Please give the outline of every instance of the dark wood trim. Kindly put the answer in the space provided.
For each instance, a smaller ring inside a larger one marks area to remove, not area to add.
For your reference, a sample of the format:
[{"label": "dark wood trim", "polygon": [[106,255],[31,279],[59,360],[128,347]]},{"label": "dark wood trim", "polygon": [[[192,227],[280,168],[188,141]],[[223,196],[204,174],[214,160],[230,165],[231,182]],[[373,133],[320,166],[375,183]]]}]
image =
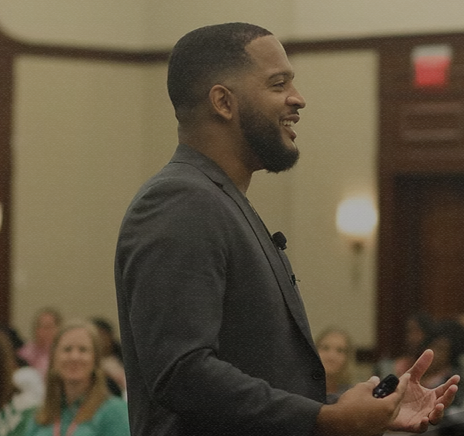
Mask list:
[{"label": "dark wood trim", "polygon": [[127,63],[127,62],[138,63],[150,63],[167,62],[169,57],[169,51],[141,51],[117,50],[98,48],[83,48],[74,46],[56,45],[36,44],[23,42],[11,39],[0,31],[0,55],[7,52],[10,56],[25,55],[48,57],[70,58],[105,61]]},{"label": "dark wood trim", "polygon": [[370,37],[365,37],[342,39],[312,40],[313,41],[295,40],[284,41],[283,44],[286,50],[289,55],[301,53],[313,52],[330,51],[365,50],[366,49],[376,50],[387,49],[395,49],[398,45],[407,46],[413,46],[432,43],[435,44],[447,43],[450,39],[455,39],[461,37],[464,32],[451,32],[447,33],[410,34]]},{"label": "dark wood trim", "polygon": [[[147,50],[139,51],[106,49],[102,48],[84,48],[73,46],[30,43],[12,39],[0,31],[0,40],[3,44],[0,48],[0,55],[4,49],[15,55],[23,54],[52,57],[91,59],[107,61],[143,63],[149,63],[168,62],[170,50]],[[382,36],[378,37],[367,37],[346,39],[308,40],[293,40],[283,41],[283,45],[289,55],[312,52],[331,51],[361,50],[365,49],[378,50],[385,48],[394,47],[398,44],[407,44],[414,45],[430,43],[444,43],[463,34],[453,32],[451,33]]]},{"label": "dark wood trim", "polygon": [[105,61],[110,62],[148,64],[162,62],[167,62],[169,57],[169,52],[165,51],[142,51],[138,52],[117,50],[110,50],[82,48],[67,46],[53,46],[31,45],[22,43],[14,45],[14,50],[16,54],[50,57],[68,58]]},{"label": "dark wood trim", "polygon": [[13,71],[13,55],[6,50],[0,34],[0,45],[1,49],[0,54],[0,165],[0,201],[2,205],[3,213],[2,226],[0,230],[0,323],[8,324],[10,316],[10,298],[11,276],[11,212],[12,196],[11,191],[12,169],[12,160],[10,142],[11,135],[12,115]]}]

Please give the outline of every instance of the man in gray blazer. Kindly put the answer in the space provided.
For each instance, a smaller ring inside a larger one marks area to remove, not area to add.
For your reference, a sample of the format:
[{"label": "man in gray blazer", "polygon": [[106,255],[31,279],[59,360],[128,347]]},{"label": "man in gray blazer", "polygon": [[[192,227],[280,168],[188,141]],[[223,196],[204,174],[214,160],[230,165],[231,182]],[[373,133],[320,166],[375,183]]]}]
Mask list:
[{"label": "man in gray blazer", "polygon": [[384,399],[373,398],[372,390],[379,379],[374,378],[351,389],[334,405],[325,405],[325,374],[313,342],[294,274],[284,252],[286,241],[282,234],[272,236],[245,196],[253,173],[263,169],[274,172],[286,171],[296,163],[299,153],[293,128],[306,102],[293,85],[294,73],[282,46],[272,34],[261,27],[240,23],[229,23],[198,29],[184,36],[175,46],[169,62],[168,89],[179,123],[179,145],[170,163],[142,187],[130,205],[122,223],[116,255],[115,272],[124,362],[127,374],[129,410],[132,436],[286,435],[376,435],[387,429],[424,431],[430,422],[437,423],[456,392],[457,376],[436,390],[428,390],[419,385],[419,379],[430,363],[433,354],[427,351],[401,380],[396,391]]}]

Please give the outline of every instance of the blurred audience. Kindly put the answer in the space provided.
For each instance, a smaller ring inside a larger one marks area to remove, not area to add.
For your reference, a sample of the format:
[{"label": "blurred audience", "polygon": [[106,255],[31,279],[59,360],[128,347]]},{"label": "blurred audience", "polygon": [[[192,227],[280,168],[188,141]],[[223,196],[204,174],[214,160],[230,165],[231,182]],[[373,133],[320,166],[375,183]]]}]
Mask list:
[{"label": "blurred audience", "polygon": [[29,418],[32,414],[34,409],[40,402],[42,398],[37,398],[28,391],[23,391],[15,378],[18,368],[13,345],[7,333],[5,333],[5,328],[0,329],[0,436],[23,436]]},{"label": "blurred audience", "polygon": [[412,314],[407,320],[405,327],[405,336],[403,354],[394,360],[393,365],[393,372],[398,376],[404,374],[413,364],[424,349],[424,342],[426,339],[432,332],[434,327],[434,323],[431,317],[427,313],[421,312]]},{"label": "blurred audience", "polygon": [[62,321],[61,314],[56,310],[50,307],[39,310],[34,319],[33,324],[33,333],[32,331],[33,340],[27,343],[18,350],[18,355],[26,361],[30,365],[38,370],[43,377],[45,377],[48,367],[50,350],[53,340],[61,325]]},{"label": "blurred audience", "polygon": [[111,392],[126,399],[126,381],[122,357],[121,345],[115,335],[113,326],[108,320],[99,317],[95,317],[90,320],[96,327],[101,338],[102,350],[102,367],[106,374],[108,386]]},{"label": "blurred audience", "polygon": [[460,367],[460,357],[464,351],[464,329],[456,320],[444,320],[436,322],[433,331],[423,340],[422,349],[431,348],[434,352],[434,358],[432,363],[422,378],[423,385],[430,388],[433,388],[445,382],[451,376],[456,373],[460,374],[462,371]]},{"label": "blurred audience", "polygon": [[[460,323],[455,320],[448,319],[436,322],[433,330],[423,342],[423,349],[429,348],[434,351],[434,360],[422,378],[422,384],[427,387],[433,388],[445,382],[452,375],[457,373],[462,375],[461,358],[464,352],[464,328]],[[445,417],[441,424],[433,429],[433,434],[441,436],[464,436],[464,425],[463,392],[461,387],[458,392],[452,406],[446,410]]]},{"label": "blurred audience", "polygon": [[35,436],[71,435],[76,436],[129,436],[129,430],[127,404],[124,400],[110,394],[107,387],[105,375],[101,367],[101,361],[102,357],[99,337],[94,325],[84,321],[75,321],[66,325],[57,335],[52,345],[50,365],[47,375],[45,401],[29,424],[26,436]]},{"label": "blurred audience", "polygon": [[352,373],[354,361],[354,348],[350,337],[347,332],[335,327],[330,327],[323,331],[316,339],[316,345],[326,373],[327,402],[331,404],[335,403],[338,399],[340,395],[351,387],[353,382],[352,377]]},{"label": "blurred audience", "polygon": [[13,349],[15,362],[13,376],[13,381],[16,389],[17,389],[22,401],[32,405],[37,405],[41,403],[43,399],[45,390],[44,381],[38,370],[29,365],[25,360],[18,356],[18,350],[25,344],[15,329],[1,324],[0,329],[0,333],[7,337]]}]

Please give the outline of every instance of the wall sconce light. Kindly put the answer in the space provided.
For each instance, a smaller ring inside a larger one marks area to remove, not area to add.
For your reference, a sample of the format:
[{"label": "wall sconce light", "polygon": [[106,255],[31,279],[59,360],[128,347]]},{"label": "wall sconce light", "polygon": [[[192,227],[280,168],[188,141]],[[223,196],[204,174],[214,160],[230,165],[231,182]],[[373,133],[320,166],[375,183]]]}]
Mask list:
[{"label": "wall sconce light", "polygon": [[349,239],[354,251],[358,251],[363,249],[365,242],[373,233],[377,224],[377,211],[371,198],[359,196],[360,197],[349,197],[339,203],[337,210],[336,222],[338,231]]},{"label": "wall sconce light", "polygon": [[370,197],[362,196],[354,196],[347,198],[338,204],[336,218],[336,223],[338,231],[348,240],[354,256],[353,277],[353,282],[358,283],[360,279],[360,257],[364,251],[365,246],[367,241],[374,231],[376,227],[378,219],[377,211]]}]

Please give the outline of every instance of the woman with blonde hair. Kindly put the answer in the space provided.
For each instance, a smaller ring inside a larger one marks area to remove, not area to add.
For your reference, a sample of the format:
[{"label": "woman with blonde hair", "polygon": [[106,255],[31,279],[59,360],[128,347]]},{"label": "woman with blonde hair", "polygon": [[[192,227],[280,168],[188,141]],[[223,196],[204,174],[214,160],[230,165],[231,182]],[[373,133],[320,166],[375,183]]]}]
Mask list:
[{"label": "woman with blonde hair", "polygon": [[348,333],[341,329],[336,327],[329,327],[318,336],[315,343],[317,348],[326,373],[326,382],[327,402],[332,403],[336,402],[341,394],[352,386],[353,382],[352,377],[352,372],[354,364],[354,348],[350,337]]},{"label": "woman with blonde hair", "polygon": [[74,321],[64,327],[57,335],[52,345],[50,365],[47,375],[45,400],[43,406],[38,411],[27,432],[27,436],[129,436],[129,431],[127,403],[120,398],[110,395],[107,388],[105,375],[101,367],[101,353],[98,333],[91,323],[83,321]]}]

